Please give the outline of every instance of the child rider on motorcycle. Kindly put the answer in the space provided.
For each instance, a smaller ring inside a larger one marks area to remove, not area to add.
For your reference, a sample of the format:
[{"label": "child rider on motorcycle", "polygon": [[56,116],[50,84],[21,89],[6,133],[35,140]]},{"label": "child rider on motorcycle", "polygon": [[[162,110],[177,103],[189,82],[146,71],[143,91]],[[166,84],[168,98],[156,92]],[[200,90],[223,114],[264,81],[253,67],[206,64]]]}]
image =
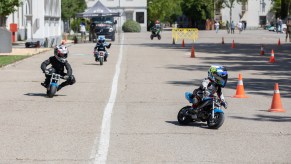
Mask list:
[{"label": "child rider on motorcycle", "polygon": [[[103,36],[99,36],[97,40],[96,46],[94,48],[94,53],[96,50],[96,48],[98,52],[100,51],[104,51],[105,53],[104,61],[107,61],[107,56],[108,58],[109,54],[106,50],[107,47],[109,49],[111,47],[111,43],[108,44],[105,40],[105,37]],[[99,53],[95,53],[96,57],[97,58],[95,58],[97,62],[98,60],[98,54]]]},{"label": "child rider on motorcycle", "polygon": [[[58,91],[62,88],[67,85],[72,85],[76,82],[75,78],[72,74],[72,69],[66,58],[67,58],[68,52],[68,50],[66,46],[64,45],[58,45],[54,50],[54,56],[48,57],[50,58],[42,62],[41,67],[42,70],[45,75],[46,78],[45,81],[40,84],[46,88],[47,88],[50,83],[51,75],[52,73],[56,73],[61,75],[62,76],[63,76],[66,81],[62,83],[58,86]],[[47,69],[46,67],[51,64],[51,68]],[[64,68],[66,68],[66,73],[64,72]]]},{"label": "child rider on motorcycle", "polygon": [[226,109],[227,107],[227,103],[224,98],[222,91],[222,88],[226,85],[228,77],[228,73],[225,67],[218,65],[213,65],[209,68],[208,73],[208,77],[204,79],[203,79],[202,83],[199,88],[194,90],[192,95],[191,97],[193,100],[193,107],[194,111],[200,104],[199,104],[203,98],[211,96],[217,93],[217,94],[221,101],[221,103]]},{"label": "child rider on motorcycle", "polygon": [[159,21],[157,20],[156,19],[155,24],[151,29],[152,34],[155,35],[159,35],[161,29],[161,25]]}]

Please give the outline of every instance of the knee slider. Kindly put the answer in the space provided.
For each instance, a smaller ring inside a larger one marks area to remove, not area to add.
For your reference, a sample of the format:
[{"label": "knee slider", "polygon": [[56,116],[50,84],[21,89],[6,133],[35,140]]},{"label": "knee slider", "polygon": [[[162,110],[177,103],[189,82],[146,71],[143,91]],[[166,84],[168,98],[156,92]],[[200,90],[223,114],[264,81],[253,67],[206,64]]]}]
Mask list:
[{"label": "knee slider", "polygon": [[75,77],[72,75],[71,75],[68,81],[69,84],[72,85],[76,82]]}]

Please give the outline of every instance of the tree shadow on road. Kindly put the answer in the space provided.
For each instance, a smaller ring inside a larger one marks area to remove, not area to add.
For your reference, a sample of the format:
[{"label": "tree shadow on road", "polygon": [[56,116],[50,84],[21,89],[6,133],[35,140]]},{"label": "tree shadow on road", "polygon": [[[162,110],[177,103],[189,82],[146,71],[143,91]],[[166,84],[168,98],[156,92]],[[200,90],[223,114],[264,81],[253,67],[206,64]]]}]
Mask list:
[{"label": "tree shadow on road", "polygon": [[274,122],[291,122],[291,117],[285,116],[280,116],[268,115],[264,115],[258,114],[253,118],[248,117],[234,116],[228,116],[231,118],[243,120],[259,121]]},{"label": "tree shadow on road", "polygon": [[178,123],[180,122],[176,121],[164,121],[167,123],[173,124],[177,126],[191,126],[196,127],[209,129],[206,123],[200,122],[192,122],[187,125],[182,125]]},{"label": "tree shadow on road", "polygon": [[[43,93],[27,93],[23,95],[30,96],[43,97],[44,97],[48,98],[47,94]],[[59,96],[67,96],[65,95],[58,94],[54,95],[54,97]]]},{"label": "tree shadow on road", "polygon": [[[194,43],[196,58],[191,58],[191,60],[200,60],[199,65],[195,64],[191,65],[179,65],[174,63],[166,65],[166,69],[170,69],[193,72],[194,71],[202,71],[207,73],[208,69],[211,64],[218,64],[223,65],[230,71],[234,71],[243,73],[246,71],[253,71],[254,78],[247,78],[243,76],[243,80],[246,91],[250,91],[250,93],[261,95],[273,95],[274,83],[279,83],[281,96],[291,98],[291,93],[286,92],[291,90],[291,71],[289,71],[291,63],[291,44],[281,44],[281,46],[274,44],[264,44],[265,55],[260,55],[261,44],[236,44],[236,48],[231,48],[231,44],[200,43]],[[181,45],[161,44],[153,44],[147,43],[142,45],[144,46],[155,47],[163,49],[173,49],[176,51],[180,51],[183,55],[186,51],[190,53],[192,45],[188,44],[182,49]],[[179,85],[190,85],[197,84],[199,85],[202,79],[189,81],[168,81],[168,84]],[[230,75],[227,88],[236,89],[238,74],[236,75]],[[272,48],[275,52],[275,63],[271,64],[269,61]],[[267,78],[263,79],[260,75],[269,76],[273,78]],[[267,94],[266,91],[270,91]]]}]

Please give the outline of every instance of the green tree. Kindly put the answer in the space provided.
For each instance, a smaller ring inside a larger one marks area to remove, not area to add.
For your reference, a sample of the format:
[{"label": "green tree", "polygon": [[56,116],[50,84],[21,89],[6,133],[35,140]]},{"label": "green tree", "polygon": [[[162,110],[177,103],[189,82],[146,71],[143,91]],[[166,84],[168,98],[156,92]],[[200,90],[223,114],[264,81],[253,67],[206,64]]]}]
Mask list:
[{"label": "green tree", "polygon": [[[62,0],[61,8],[62,10],[61,14],[62,20],[66,21],[70,26],[71,24],[71,19],[76,19],[76,14],[78,13],[85,12],[83,11],[87,8],[86,1],[84,0]],[[77,22],[79,21],[74,21]],[[74,27],[75,29],[75,26]]]},{"label": "green tree", "polygon": [[291,15],[291,0],[272,0],[273,4],[272,8],[271,9],[272,12],[275,13],[276,18],[277,17],[281,17],[283,19]]},{"label": "green tree", "polygon": [[225,7],[230,9],[230,14],[229,12],[230,19],[229,19],[231,23],[232,19],[232,9],[234,8],[235,2],[238,4],[243,4],[247,3],[248,0],[217,0],[217,6],[223,8]]},{"label": "green tree", "polygon": [[188,18],[192,23],[192,26],[195,27],[204,26],[205,24],[205,20],[212,17],[213,13],[213,5],[209,5],[209,4],[213,4],[212,1],[213,0],[203,0],[199,1],[195,0],[184,0],[182,3],[183,12]]},{"label": "green tree", "polygon": [[21,4],[21,0],[1,0],[0,3],[0,27],[6,26],[6,16],[7,16],[16,11],[18,6]]},{"label": "green tree", "polygon": [[152,22],[156,21],[154,20],[159,20],[163,22],[169,22],[171,23],[176,20],[176,16],[181,15],[182,15],[182,12],[180,4],[181,4],[182,0],[148,0],[148,20]]}]

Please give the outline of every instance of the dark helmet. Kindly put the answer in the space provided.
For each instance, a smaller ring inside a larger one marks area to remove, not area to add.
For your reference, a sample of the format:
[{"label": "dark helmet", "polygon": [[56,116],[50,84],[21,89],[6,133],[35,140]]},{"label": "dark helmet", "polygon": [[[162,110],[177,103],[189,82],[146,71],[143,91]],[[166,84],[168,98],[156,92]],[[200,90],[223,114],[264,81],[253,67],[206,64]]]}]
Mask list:
[{"label": "dark helmet", "polygon": [[65,63],[67,61],[66,59],[68,55],[69,52],[68,51],[67,47],[63,45],[60,45],[56,47],[54,51],[54,55],[58,61],[63,62],[61,63]]},{"label": "dark helmet", "polygon": [[214,82],[221,87],[225,87],[227,82],[228,77],[228,73],[225,67],[218,65],[213,65],[209,68],[208,73],[208,78],[212,81]]}]

